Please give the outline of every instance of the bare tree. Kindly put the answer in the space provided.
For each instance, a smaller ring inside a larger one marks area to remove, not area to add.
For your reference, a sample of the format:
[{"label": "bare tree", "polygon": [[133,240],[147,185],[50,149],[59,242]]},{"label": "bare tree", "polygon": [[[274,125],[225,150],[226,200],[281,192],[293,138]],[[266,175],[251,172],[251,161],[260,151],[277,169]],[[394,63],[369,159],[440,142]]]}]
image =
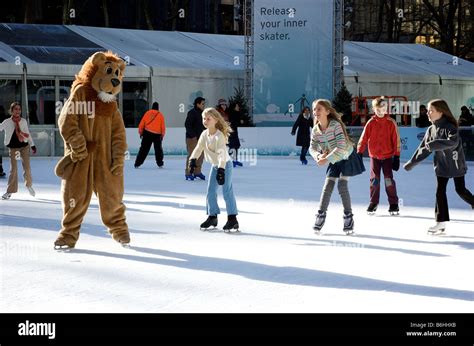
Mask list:
[{"label": "bare tree", "polygon": [[107,0],[102,0],[102,7],[104,18],[104,25],[105,27],[109,27],[110,26],[109,17],[108,4]]},{"label": "bare tree", "polygon": [[63,9],[62,24],[66,25],[68,24],[72,24],[71,17],[71,10],[74,10],[75,12],[74,5],[74,0],[63,0]]},{"label": "bare tree", "polygon": [[437,8],[428,0],[423,0],[423,4],[427,7],[426,8],[433,16],[434,21],[430,22],[429,24],[435,32],[437,32],[440,38],[440,47],[445,53],[454,54],[454,41],[456,38],[456,14],[458,10],[460,0],[449,0],[446,4],[444,0],[439,0],[439,4]]},{"label": "bare tree", "polygon": [[146,25],[148,30],[154,30],[153,25],[150,14],[149,4],[149,0],[143,0],[143,8],[145,17]]}]

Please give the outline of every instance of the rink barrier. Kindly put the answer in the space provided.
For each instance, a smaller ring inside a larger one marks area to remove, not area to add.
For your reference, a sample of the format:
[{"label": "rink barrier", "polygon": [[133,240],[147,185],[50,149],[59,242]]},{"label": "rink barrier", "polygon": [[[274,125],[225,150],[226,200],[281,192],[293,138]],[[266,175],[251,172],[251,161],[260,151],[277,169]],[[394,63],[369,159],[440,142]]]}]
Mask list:
[{"label": "rink barrier", "polygon": [[[296,136],[291,136],[291,127],[255,127],[251,128],[238,128],[242,155],[277,156],[299,156],[300,148],[296,146]],[[63,155],[63,141],[57,129],[52,126],[42,125],[30,126],[30,130],[38,151],[37,156],[55,157]],[[411,127],[399,127],[401,142],[401,160],[408,160],[417,148],[424,135],[426,129]],[[168,128],[163,143],[164,155],[186,155],[185,138],[185,128]],[[474,161],[474,126],[470,127],[461,127],[460,132],[467,161]],[[126,131],[129,155],[133,156],[137,154],[140,146],[140,140],[137,128],[127,128]],[[361,127],[348,127],[348,133],[356,144],[364,128]],[[3,144],[3,130],[0,134],[0,151],[3,156],[8,156],[8,149]],[[152,148],[150,153],[154,153]]]}]

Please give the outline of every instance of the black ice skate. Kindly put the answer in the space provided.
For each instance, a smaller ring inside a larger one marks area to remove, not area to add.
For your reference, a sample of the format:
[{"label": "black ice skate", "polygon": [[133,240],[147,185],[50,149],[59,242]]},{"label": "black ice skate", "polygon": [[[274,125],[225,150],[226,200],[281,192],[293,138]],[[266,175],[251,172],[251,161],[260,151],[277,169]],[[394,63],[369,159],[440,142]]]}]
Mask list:
[{"label": "black ice skate", "polygon": [[210,215],[205,222],[204,222],[200,225],[200,229],[202,230],[206,230],[211,227],[215,228],[217,226],[218,222],[217,216],[211,215]]},{"label": "black ice skate", "polygon": [[367,209],[367,213],[370,215],[376,214],[375,213],[377,209],[378,205],[379,204],[374,203],[370,203]]},{"label": "black ice skate", "polygon": [[354,233],[353,229],[354,227],[354,225],[353,214],[351,213],[347,214],[346,213],[343,217],[344,221],[344,225],[343,230],[346,234],[346,235],[350,235]]},{"label": "black ice skate", "polygon": [[236,215],[228,215],[228,220],[226,224],[224,225],[223,230],[226,232],[239,232],[239,224],[237,220]]},{"label": "black ice skate", "polygon": [[395,215],[399,215],[399,205],[397,204],[390,204],[388,212],[391,213],[389,214],[393,216]]},{"label": "black ice skate", "polygon": [[321,230],[325,223],[326,217],[326,212],[320,211],[319,210],[317,215],[316,213],[316,219],[313,228],[314,232],[319,234]]}]

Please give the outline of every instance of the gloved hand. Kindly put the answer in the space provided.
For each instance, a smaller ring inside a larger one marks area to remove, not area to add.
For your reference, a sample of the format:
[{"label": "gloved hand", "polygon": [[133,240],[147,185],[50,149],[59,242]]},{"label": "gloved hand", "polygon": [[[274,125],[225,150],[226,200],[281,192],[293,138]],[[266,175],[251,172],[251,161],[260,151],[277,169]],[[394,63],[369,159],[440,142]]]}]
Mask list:
[{"label": "gloved hand", "polygon": [[293,137],[295,134],[295,132],[292,131],[291,134]]},{"label": "gloved hand", "polygon": [[223,168],[218,168],[217,170],[216,179],[219,185],[224,185],[225,181],[225,169]]},{"label": "gloved hand", "polygon": [[31,149],[34,155],[35,154],[36,154],[37,151],[36,146],[32,146]]},{"label": "gloved hand", "polygon": [[189,163],[189,170],[190,174],[194,174],[195,169],[197,166],[197,159],[191,159]]},{"label": "gloved hand", "polygon": [[398,156],[394,156],[392,160],[392,170],[394,171],[398,171],[400,167],[400,157]]}]

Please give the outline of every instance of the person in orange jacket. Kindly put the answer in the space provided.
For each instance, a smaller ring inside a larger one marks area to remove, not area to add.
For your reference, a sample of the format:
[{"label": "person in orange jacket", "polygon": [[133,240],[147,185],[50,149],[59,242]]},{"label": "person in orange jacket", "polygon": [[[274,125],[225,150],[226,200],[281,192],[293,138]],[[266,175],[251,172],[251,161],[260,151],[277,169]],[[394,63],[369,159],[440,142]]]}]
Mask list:
[{"label": "person in orange jacket", "polygon": [[154,102],[151,110],[148,110],[144,115],[139,124],[138,130],[142,141],[134,166],[137,168],[141,166],[145,160],[153,143],[154,147],[156,162],[159,168],[162,168],[164,164],[163,159],[163,153],[162,144],[166,131],[165,120],[163,115],[159,110],[159,106],[158,102]]},{"label": "person in orange jacket", "polygon": [[400,138],[396,122],[392,119],[388,113],[388,103],[383,97],[379,97],[371,101],[375,114],[366,124],[357,146],[357,151],[361,156],[368,145],[371,166],[370,181],[370,203],[367,211],[370,215],[376,212],[379,201],[381,178],[381,170],[383,171],[384,177],[385,188],[389,203],[389,213],[393,215],[399,212],[398,198],[395,180],[393,178],[393,171],[398,171],[400,164]]}]

